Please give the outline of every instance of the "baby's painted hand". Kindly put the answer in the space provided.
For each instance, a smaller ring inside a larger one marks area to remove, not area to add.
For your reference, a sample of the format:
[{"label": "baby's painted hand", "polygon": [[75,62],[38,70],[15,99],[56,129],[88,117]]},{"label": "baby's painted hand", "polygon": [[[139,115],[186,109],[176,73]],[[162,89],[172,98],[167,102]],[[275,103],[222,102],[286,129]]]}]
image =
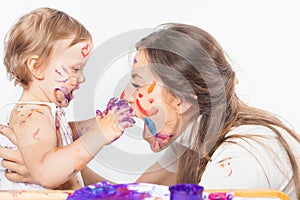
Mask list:
[{"label": "baby's painted hand", "polygon": [[106,109],[102,112],[99,110],[96,111],[96,119],[101,131],[108,141],[108,143],[110,143],[119,138],[122,134],[126,128],[131,127],[133,126],[135,122],[133,118],[132,118],[134,115],[133,110],[125,100],[118,100],[118,98],[114,97],[112,98],[111,98],[107,105]]}]

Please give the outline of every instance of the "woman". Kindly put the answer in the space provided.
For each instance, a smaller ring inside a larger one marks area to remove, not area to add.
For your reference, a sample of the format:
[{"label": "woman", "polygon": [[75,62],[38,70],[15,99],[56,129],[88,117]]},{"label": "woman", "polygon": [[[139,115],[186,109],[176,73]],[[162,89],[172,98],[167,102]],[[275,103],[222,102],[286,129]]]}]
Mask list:
[{"label": "woman", "polygon": [[[211,35],[197,27],[183,24],[164,24],[162,27],[137,43],[137,53],[134,60],[130,82],[121,96],[131,104],[137,116],[145,121],[143,135],[145,140],[149,142],[151,149],[157,152],[169,146],[165,155],[146,172],[137,180],[141,182],[151,182],[162,184],[187,183],[199,183],[208,189],[221,188],[272,188],[280,190],[288,194],[291,199],[300,199],[300,180],[299,163],[300,157],[296,150],[300,148],[300,137],[270,113],[247,105],[239,100],[235,92],[236,77],[221,47]],[[11,163],[2,162],[3,166],[13,171],[23,167],[20,156],[13,158],[1,153],[5,159],[15,161]],[[20,181],[22,176],[29,180],[26,169],[7,177]],[[96,182],[100,179],[90,179],[86,183]],[[173,162],[178,156],[178,162]]]}]

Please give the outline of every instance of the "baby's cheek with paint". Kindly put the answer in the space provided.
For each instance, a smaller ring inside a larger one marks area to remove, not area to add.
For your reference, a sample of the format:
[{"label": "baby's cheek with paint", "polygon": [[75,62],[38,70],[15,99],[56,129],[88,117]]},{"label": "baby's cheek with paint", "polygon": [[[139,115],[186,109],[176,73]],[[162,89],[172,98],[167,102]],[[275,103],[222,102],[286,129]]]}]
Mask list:
[{"label": "baby's cheek with paint", "polygon": [[72,74],[69,79],[69,80],[66,84],[72,87],[76,87],[77,83],[77,76],[74,74]]}]

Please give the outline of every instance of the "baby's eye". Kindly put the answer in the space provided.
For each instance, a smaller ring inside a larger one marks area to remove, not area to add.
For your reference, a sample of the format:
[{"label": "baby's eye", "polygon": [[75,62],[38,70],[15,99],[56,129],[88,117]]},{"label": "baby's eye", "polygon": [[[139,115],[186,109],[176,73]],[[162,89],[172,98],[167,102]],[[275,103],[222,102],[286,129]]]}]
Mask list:
[{"label": "baby's eye", "polygon": [[140,87],[140,85],[133,83],[131,83],[132,86],[136,88]]},{"label": "baby's eye", "polygon": [[76,74],[77,73],[82,70],[81,69],[81,68],[73,68],[73,70]]}]

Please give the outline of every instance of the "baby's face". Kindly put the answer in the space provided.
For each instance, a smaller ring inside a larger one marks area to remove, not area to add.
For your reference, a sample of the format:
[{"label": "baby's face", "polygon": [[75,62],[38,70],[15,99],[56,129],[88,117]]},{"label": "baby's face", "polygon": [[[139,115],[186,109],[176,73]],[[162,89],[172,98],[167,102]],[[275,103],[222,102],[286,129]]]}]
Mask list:
[{"label": "baby's face", "polygon": [[73,39],[63,39],[65,40],[60,40],[55,43],[50,63],[47,65],[46,70],[44,83],[48,83],[46,91],[47,91],[50,99],[54,102],[61,107],[65,107],[69,105],[70,101],[74,99],[73,92],[79,88],[80,84],[85,81],[83,70],[90,54],[92,50],[92,43],[89,41],[84,41],[76,44],[72,46],[69,46],[72,40]]},{"label": "baby's face", "polygon": [[157,152],[167,147],[180,133],[181,117],[177,111],[178,108],[175,96],[170,93],[168,89],[163,83],[157,74],[154,73],[143,51],[137,51],[132,69],[130,83],[129,83],[121,96],[123,98],[129,102],[134,110],[136,116],[144,121],[144,126],[143,137],[150,145],[151,151]]}]

